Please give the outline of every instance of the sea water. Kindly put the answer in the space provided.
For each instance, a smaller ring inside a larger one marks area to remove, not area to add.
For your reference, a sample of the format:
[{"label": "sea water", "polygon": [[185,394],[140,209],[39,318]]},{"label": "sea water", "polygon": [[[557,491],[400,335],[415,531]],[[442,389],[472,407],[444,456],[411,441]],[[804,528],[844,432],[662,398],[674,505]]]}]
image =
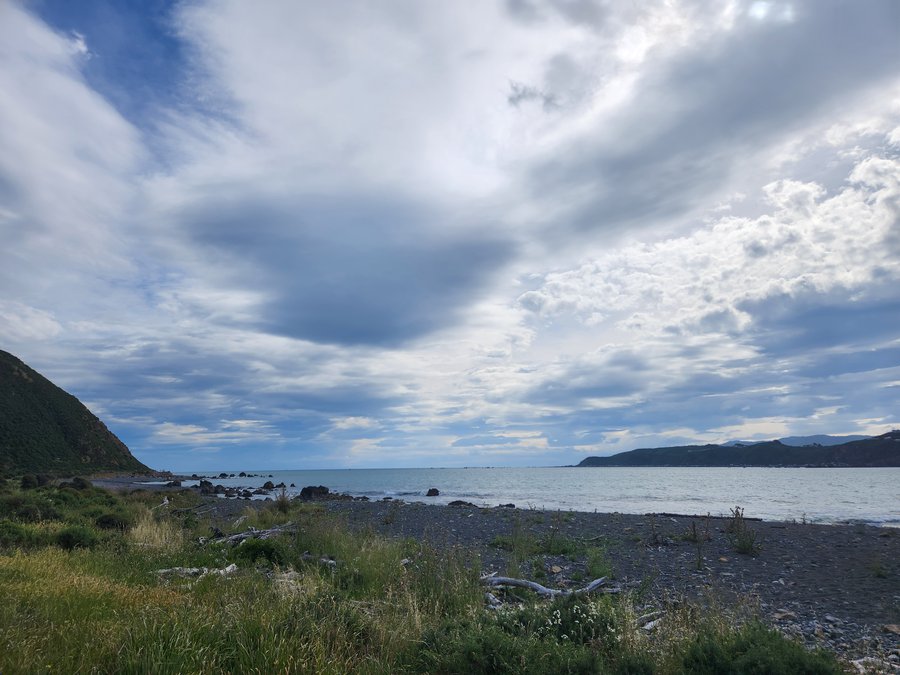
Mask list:
[{"label": "sea water", "polygon": [[[900,468],[855,469],[779,468],[606,467],[588,468],[562,467],[558,468],[454,468],[369,469],[276,471],[253,470],[254,477],[212,478],[213,483],[231,487],[257,488],[267,481],[296,485],[286,491],[292,496],[308,485],[323,485],[336,492],[376,499],[389,498],[442,504],[461,499],[484,507],[512,503],[521,508],[632,513],[662,513],[727,515],[734,506],[742,507],[747,517],[827,523],[854,521],[900,527]],[[425,497],[428,488],[438,488],[439,497]]]}]

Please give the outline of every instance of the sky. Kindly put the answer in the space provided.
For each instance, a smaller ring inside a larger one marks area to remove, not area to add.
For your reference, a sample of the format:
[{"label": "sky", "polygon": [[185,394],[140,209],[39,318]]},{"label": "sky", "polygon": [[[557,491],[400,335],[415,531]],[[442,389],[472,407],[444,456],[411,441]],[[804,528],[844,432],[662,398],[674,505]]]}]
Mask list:
[{"label": "sky", "polygon": [[177,471],[367,467],[560,465],[633,448],[815,434],[878,434],[900,426],[900,5],[893,0],[697,1],[508,0],[299,2],[295,0],[0,0],[0,345],[80,399],[149,466]]}]

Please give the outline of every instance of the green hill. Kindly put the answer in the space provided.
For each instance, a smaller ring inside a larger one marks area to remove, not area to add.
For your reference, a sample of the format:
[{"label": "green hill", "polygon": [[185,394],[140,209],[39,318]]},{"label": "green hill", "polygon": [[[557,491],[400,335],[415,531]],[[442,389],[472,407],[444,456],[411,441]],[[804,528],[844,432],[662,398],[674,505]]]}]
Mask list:
[{"label": "green hill", "polygon": [[146,473],[152,471],[133,457],[127,447],[94,415],[75,397],[61,389],[9,353],[0,350],[0,473],[13,474],[31,473],[62,474],[81,474],[105,471]]},{"label": "green hill", "polygon": [[716,445],[664,447],[638,449],[606,457],[588,457],[577,465],[581,467],[616,466],[708,466],[712,467],[733,466],[834,467],[900,467],[900,432],[896,430],[883,435],[826,447],[815,445],[797,447],[783,444],[777,440],[747,445],[726,446]]}]

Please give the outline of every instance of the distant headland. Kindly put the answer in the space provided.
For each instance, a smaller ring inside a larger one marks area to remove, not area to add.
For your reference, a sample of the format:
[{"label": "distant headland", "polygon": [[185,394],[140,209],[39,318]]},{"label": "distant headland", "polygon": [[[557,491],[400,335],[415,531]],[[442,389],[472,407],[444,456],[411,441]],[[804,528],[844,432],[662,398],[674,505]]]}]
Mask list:
[{"label": "distant headland", "polygon": [[777,440],[746,444],[738,443],[723,445],[710,444],[638,449],[605,457],[591,456],[581,461],[577,466],[584,467],[731,467],[739,466],[764,467],[900,467],[900,430],[894,430],[883,435],[831,445],[816,443],[801,446],[789,445]]}]

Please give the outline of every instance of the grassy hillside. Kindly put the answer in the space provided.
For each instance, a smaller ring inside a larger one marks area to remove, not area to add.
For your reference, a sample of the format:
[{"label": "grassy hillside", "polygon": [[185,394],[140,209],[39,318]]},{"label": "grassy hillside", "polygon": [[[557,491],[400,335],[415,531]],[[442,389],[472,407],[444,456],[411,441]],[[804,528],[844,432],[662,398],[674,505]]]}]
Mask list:
[{"label": "grassy hillside", "polygon": [[94,415],[76,398],[61,389],[9,353],[0,350],[0,472],[11,474],[34,473],[60,474],[85,473],[101,471],[146,472],[151,470],[134,458],[126,446]]},{"label": "grassy hillside", "polygon": [[586,467],[607,466],[786,466],[847,467],[877,467],[900,466],[900,431],[893,431],[880,436],[827,447],[817,446],[793,447],[774,441],[745,446],[722,446],[718,445],[684,446],[639,449],[606,457],[588,457],[577,465]]}]

